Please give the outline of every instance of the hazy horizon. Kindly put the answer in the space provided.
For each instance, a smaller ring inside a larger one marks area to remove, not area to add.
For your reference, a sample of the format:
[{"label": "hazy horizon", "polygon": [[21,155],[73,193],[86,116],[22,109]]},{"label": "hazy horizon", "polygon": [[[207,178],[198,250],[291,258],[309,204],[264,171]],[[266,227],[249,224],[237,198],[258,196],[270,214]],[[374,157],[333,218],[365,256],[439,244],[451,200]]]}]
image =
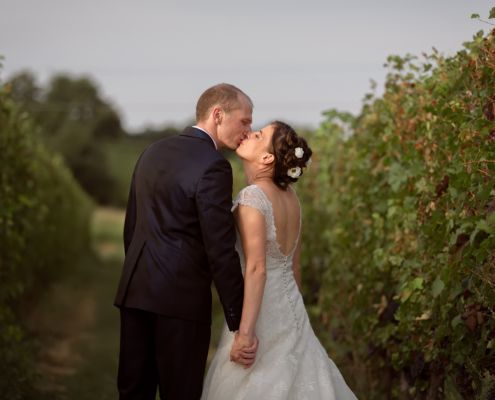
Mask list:
[{"label": "hazy horizon", "polygon": [[334,108],[355,113],[359,111],[363,96],[370,91],[370,80],[376,80],[380,94],[387,70],[383,66],[388,55],[431,53],[432,46],[447,55],[453,54],[479,30],[489,31],[491,26],[470,18],[471,13],[478,13],[485,20],[493,3],[487,0],[465,1],[411,2],[384,0],[372,4],[363,1],[339,2],[318,0],[302,3],[277,0],[267,3],[258,0],[238,5],[222,0],[194,4],[175,1],[145,1],[138,4],[128,0],[99,2],[92,0],[82,3],[56,0],[40,3],[30,0],[0,1],[0,54],[5,55],[2,80],[23,69],[31,70],[44,84],[51,75],[58,72],[90,76],[101,87],[103,95],[113,103],[119,111],[126,129],[133,130],[170,124],[181,126],[193,118],[196,100],[203,90],[217,82],[229,82],[242,88],[254,101],[254,128],[274,119],[281,119],[299,126],[317,127],[322,119],[321,114],[325,109]]}]

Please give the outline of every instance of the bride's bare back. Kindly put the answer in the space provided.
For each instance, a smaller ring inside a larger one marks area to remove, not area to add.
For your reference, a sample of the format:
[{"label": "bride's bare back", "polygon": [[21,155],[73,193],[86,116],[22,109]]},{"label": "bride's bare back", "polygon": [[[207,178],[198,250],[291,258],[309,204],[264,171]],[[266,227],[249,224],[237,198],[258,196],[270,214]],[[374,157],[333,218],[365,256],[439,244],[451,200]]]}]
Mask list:
[{"label": "bride's bare back", "polygon": [[287,255],[294,250],[300,231],[300,207],[298,198],[294,190],[290,187],[285,191],[279,188],[273,183],[266,181],[256,182],[256,185],[261,188],[272,204],[276,234],[276,239],[280,247],[281,252],[285,255]]}]

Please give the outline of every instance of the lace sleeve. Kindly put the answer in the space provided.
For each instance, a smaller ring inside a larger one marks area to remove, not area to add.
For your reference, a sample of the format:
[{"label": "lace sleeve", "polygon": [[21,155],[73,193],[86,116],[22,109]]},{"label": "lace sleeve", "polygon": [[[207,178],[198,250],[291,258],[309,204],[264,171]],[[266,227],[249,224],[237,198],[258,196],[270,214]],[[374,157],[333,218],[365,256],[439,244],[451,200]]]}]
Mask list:
[{"label": "lace sleeve", "polygon": [[265,217],[267,215],[268,207],[265,196],[257,186],[252,185],[246,187],[239,192],[235,199],[233,204],[232,211],[234,211],[240,204],[248,206],[256,209],[262,213]]},{"label": "lace sleeve", "polygon": [[267,238],[269,240],[275,240],[276,236],[276,230],[274,224],[272,205],[262,190],[257,185],[252,185],[241,190],[235,199],[232,209],[233,212],[240,204],[254,208],[263,214],[265,219]]}]

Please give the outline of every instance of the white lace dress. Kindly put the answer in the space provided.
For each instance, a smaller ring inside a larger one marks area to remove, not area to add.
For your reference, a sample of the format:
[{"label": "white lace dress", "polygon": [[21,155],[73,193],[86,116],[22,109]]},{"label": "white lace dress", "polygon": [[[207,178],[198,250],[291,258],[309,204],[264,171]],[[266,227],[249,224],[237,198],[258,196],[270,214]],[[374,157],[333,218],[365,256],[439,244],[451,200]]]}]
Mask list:
[{"label": "white lace dress", "polygon": [[[202,400],[277,400],[281,399],[306,400],[336,400],[357,399],[344,380],[341,374],[316,337],[309,321],[302,298],[292,272],[292,259],[295,248],[287,255],[283,254],[276,239],[276,230],[271,202],[258,186],[252,185],[245,188],[239,193],[234,202],[233,210],[240,204],[256,208],[265,216],[267,238],[266,249],[266,262],[267,276],[261,308],[256,326],[256,334],[259,340],[259,345],[255,363],[251,368],[245,369],[229,360],[234,334],[224,325],[222,336],[204,383]],[[242,247],[238,236],[236,247],[241,259],[243,274],[245,269]]]}]

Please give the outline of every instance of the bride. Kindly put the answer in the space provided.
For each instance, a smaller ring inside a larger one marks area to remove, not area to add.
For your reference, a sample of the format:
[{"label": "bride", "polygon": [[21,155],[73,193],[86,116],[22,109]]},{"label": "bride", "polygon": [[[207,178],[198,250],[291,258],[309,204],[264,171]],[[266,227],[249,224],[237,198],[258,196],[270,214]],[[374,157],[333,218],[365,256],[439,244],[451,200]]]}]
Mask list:
[{"label": "bride", "polygon": [[[301,211],[297,195],[290,185],[298,179],[309,162],[312,153],[305,140],[297,135],[292,128],[284,123],[277,121],[256,132],[250,133],[237,149],[237,155],[241,158],[249,185],[242,190],[235,199],[233,209],[237,224],[238,234],[236,247],[241,259],[245,283],[244,303],[239,331],[234,334],[224,327],[219,345],[205,380],[202,399],[216,400],[255,399],[298,399],[303,400],[330,399],[343,400],[356,398],[345,382],[341,374],[316,337],[310,324],[300,291]],[[243,353],[236,349],[236,343],[244,343],[247,347]]]}]

